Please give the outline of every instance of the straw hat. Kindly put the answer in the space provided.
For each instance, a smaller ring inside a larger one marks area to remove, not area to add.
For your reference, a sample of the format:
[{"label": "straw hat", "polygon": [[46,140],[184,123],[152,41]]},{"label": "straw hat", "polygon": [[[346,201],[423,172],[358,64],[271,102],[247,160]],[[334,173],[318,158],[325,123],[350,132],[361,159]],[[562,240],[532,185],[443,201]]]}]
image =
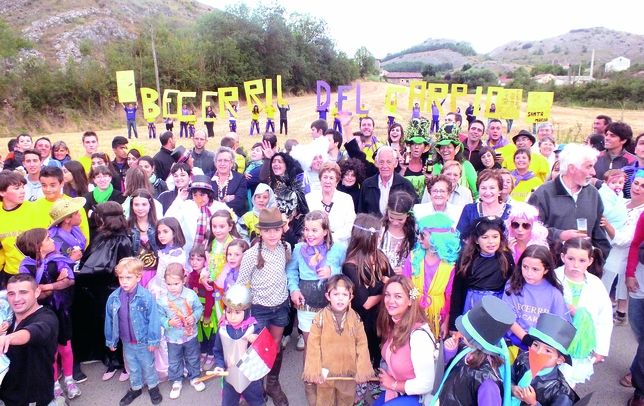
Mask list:
[{"label": "straw hat", "polygon": [[86,202],[86,199],[82,197],[68,199],[62,198],[56,201],[53,205],[49,212],[49,214],[52,220],[50,227],[57,225],[61,222],[68,216],[83,208]]}]

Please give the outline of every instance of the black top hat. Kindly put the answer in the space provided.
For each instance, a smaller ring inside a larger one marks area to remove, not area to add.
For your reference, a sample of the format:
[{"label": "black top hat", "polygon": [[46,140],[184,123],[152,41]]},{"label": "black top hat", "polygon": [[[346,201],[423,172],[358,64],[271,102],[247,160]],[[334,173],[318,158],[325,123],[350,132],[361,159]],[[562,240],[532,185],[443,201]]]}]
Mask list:
[{"label": "black top hat", "polygon": [[577,331],[573,325],[556,315],[548,313],[542,313],[538,319],[536,328],[533,327],[529,329],[528,334],[524,337],[523,342],[527,345],[532,345],[533,341],[539,341],[548,345],[558,350],[564,357],[567,363],[572,365],[571,357],[568,353],[568,349]]},{"label": "black top hat", "polygon": [[203,189],[207,190],[214,191],[209,177],[205,175],[195,175],[191,183],[189,188],[190,190],[197,189]]},{"label": "black top hat", "polygon": [[491,347],[498,347],[498,343],[502,339],[509,329],[516,322],[516,316],[510,306],[495,296],[485,296],[473,306],[466,314],[458,317],[455,322],[457,328],[470,343],[486,353],[491,354],[497,353]]},{"label": "black top hat", "polygon": [[171,153],[171,157],[175,162],[179,163],[186,162],[189,158],[191,154],[191,151],[186,149],[185,147],[180,145]]},{"label": "black top hat", "polygon": [[521,130],[519,133],[512,137],[512,141],[516,144],[516,139],[521,136],[525,136],[531,139],[531,141],[533,145],[535,144],[536,140],[535,136],[528,131],[524,130]]}]

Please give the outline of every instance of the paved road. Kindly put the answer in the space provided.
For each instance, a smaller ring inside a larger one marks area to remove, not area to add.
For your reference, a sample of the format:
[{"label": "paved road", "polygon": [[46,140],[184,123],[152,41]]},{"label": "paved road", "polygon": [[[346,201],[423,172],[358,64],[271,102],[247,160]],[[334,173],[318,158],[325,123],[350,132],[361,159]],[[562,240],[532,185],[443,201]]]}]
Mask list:
[{"label": "paved road", "polygon": [[[619,385],[618,381],[627,371],[635,351],[635,341],[628,326],[614,328],[610,357],[596,368],[595,373],[590,383],[579,386],[577,390],[580,396],[594,392],[590,405],[625,405],[632,393],[632,389],[623,388]],[[101,381],[101,377],[104,370],[103,364],[96,363],[82,366],[89,379],[79,386],[83,392],[80,397],[71,401],[71,406],[115,406],[127,390],[129,383],[117,381],[118,373],[111,381],[105,382]],[[284,365],[281,380],[284,389],[290,401],[290,406],[306,406],[301,378],[302,368],[302,353],[295,350],[294,339],[286,349]],[[180,398],[174,401],[167,398],[171,388],[171,383],[167,382],[161,384],[161,390],[165,401],[161,404],[220,406],[221,402],[219,385],[213,380],[207,382],[207,387],[204,392],[198,393],[185,381]],[[145,393],[131,405],[138,406],[151,405],[148,395]],[[269,401],[268,405],[274,405]]]}]

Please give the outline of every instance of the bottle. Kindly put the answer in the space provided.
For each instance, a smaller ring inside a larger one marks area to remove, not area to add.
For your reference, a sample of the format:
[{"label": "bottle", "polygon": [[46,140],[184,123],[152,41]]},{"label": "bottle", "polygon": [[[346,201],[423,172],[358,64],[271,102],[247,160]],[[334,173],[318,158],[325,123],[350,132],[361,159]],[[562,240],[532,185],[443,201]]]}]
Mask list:
[{"label": "bottle", "polygon": [[434,162],[433,159],[429,158],[426,162],[425,173],[429,175],[431,175],[433,171]]},{"label": "bottle", "polygon": [[410,161],[410,147],[408,146],[406,146],[405,151],[403,155],[403,159],[404,165],[409,165]]}]

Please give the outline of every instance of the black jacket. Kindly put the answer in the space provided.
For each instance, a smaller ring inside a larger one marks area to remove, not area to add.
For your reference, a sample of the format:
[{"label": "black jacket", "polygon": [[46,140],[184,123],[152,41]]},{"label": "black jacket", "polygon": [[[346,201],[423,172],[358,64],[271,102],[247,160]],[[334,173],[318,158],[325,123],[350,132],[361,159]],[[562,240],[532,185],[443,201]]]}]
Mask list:
[{"label": "black jacket", "polygon": [[172,151],[162,147],[159,151],[154,157],[153,160],[155,168],[154,169],[156,177],[161,179],[165,181],[168,177],[170,173],[171,168],[174,163],[174,161],[171,156]]},{"label": "black jacket", "polygon": [[[569,385],[562,373],[557,367],[554,370],[547,374],[535,377],[530,384],[535,389],[537,400],[541,406],[568,406],[572,405],[579,400],[579,396],[575,392]],[[521,352],[516,359],[512,367],[512,384],[515,385],[519,382],[529,368],[528,352]],[[521,405],[527,405],[523,401]]]},{"label": "black jacket", "polygon": [[[374,214],[378,216],[382,216],[379,206],[380,196],[379,179],[379,175],[375,175],[366,179],[365,179],[361,186],[360,201],[358,211],[360,213],[367,213]],[[390,189],[390,194],[400,190],[408,192],[416,201],[418,203],[417,195],[411,182],[400,175],[394,172],[392,185]]]},{"label": "black jacket", "polygon": [[[225,204],[232,209],[239,218],[247,212],[247,188],[246,179],[244,175],[238,172],[232,172],[233,177],[229,182],[227,188],[226,195],[233,195],[235,196],[233,200]],[[219,188],[216,181],[211,180],[211,184],[215,193],[215,196],[219,197]]]}]

